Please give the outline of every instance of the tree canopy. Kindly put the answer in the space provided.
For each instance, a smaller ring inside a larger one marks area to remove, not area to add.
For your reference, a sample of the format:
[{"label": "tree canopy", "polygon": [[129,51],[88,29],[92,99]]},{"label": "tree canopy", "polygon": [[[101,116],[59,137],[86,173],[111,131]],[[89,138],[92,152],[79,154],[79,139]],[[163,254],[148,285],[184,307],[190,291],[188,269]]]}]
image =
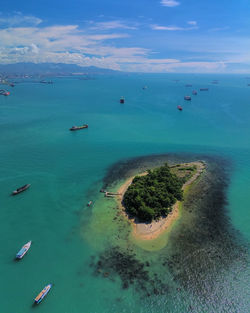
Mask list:
[{"label": "tree canopy", "polygon": [[133,179],[132,183],[128,188],[124,195],[123,202],[127,212],[131,217],[135,217],[141,221],[150,222],[158,219],[162,216],[167,216],[172,209],[173,204],[178,200],[182,200],[183,196],[182,187],[183,181],[174,174],[172,174],[167,163],[165,165],[152,170],[148,170],[148,174],[144,176],[137,176]]}]

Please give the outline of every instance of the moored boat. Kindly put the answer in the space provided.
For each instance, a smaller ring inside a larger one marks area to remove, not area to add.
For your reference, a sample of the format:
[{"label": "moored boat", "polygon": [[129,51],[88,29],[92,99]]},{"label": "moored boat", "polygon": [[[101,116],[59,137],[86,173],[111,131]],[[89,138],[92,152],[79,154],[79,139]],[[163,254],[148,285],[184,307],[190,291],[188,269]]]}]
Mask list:
[{"label": "moored boat", "polygon": [[191,100],[191,96],[184,96],[184,100],[190,101]]},{"label": "moored boat", "polygon": [[193,95],[197,95],[197,91],[195,90],[193,90],[192,93]]},{"label": "moored boat", "polygon": [[185,87],[192,87],[192,84],[186,84]]},{"label": "moored boat", "polygon": [[39,304],[48,293],[50,290],[52,286],[52,284],[50,284],[44,287],[44,288],[37,296],[34,300],[36,304]]},{"label": "moored boat", "polygon": [[93,203],[93,201],[89,201],[87,205],[90,207]]},{"label": "moored boat", "polygon": [[12,192],[12,195],[16,195],[28,189],[31,185],[32,184],[25,184],[25,185],[19,188],[18,188]]},{"label": "moored boat", "polygon": [[182,111],[183,109],[179,104],[177,107],[178,110]]},{"label": "moored boat", "polygon": [[88,124],[85,124],[81,126],[73,126],[68,130],[72,131],[79,130],[83,129],[88,128]]},{"label": "moored boat", "polygon": [[210,89],[208,88],[200,88],[200,91],[208,91]]},{"label": "moored boat", "polygon": [[16,255],[16,259],[22,259],[25,254],[27,253],[30,248],[32,241],[30,241],[26,243],[19,251]]}]

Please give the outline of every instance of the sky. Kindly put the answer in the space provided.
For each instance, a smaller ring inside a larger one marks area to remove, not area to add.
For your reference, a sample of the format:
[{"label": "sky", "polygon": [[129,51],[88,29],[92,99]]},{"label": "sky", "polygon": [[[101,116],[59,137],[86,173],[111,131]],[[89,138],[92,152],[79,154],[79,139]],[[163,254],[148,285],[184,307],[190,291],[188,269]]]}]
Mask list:
[{"label": "sky", "polygon": [[41,63],[45,62],[75,64],[82,66],[93,66],[131,72],[204,73],[250,73],[250,0],[101,0],[1,0],[0,13],[0,64],[23,62]]}]

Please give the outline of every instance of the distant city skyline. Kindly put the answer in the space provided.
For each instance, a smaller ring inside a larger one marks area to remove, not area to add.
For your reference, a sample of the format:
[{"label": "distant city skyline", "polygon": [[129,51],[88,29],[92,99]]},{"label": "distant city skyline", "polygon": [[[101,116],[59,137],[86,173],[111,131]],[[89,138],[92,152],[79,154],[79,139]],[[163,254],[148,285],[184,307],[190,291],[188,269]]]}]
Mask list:
[{"label": "distant city skyline", "polygon": [[216,73],[250,73],[250,1],[244,0],[235,1],[159,0],[129,0],[125,2],[114,0],[101,1],[95,0],[50,1],[46,0],[28,1],[21,2],[16,0],[9,2],[2,0],[0,14],[0,64],[23,62],[41,63],[45,62],[75,64],[82,66],[94,66],[111,69],[131,72]]}]

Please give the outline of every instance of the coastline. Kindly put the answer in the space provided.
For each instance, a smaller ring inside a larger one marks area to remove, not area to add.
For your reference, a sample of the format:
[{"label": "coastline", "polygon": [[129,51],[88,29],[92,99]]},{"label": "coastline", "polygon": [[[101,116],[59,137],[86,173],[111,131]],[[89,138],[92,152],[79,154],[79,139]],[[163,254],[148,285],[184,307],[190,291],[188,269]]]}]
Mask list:
[{"label": "coastline", "polygon": [[[158,238],[165,230],[169,229],[180,216],[180,209],[183,201],[177,201],[173,206],[171,213],[170,212],[166,218],[162,218],[158,221],[154,221],[151,223],[139,223],[134,219],[129,218],[125,211],[125,209],[122,204],[122,200],[125,193],[128,188],[132,182],[135,176],[143,176],[147,174],[147,171],[142,173],[131,177],[124,182],[119,188],[116,193],[120,194],[116,197],[119,207],[122,211],[131,224],[133,228],[132,234],[136,239],[143,240],[153,240]],[[198,179],[203,172],[206,166],[203,161],[197,161],[195,162],[188,162],[180,164],[182,165],[194,166],[198,167],[195,173],[182,187],[185,196],[185,194],[194,181]]]}]

